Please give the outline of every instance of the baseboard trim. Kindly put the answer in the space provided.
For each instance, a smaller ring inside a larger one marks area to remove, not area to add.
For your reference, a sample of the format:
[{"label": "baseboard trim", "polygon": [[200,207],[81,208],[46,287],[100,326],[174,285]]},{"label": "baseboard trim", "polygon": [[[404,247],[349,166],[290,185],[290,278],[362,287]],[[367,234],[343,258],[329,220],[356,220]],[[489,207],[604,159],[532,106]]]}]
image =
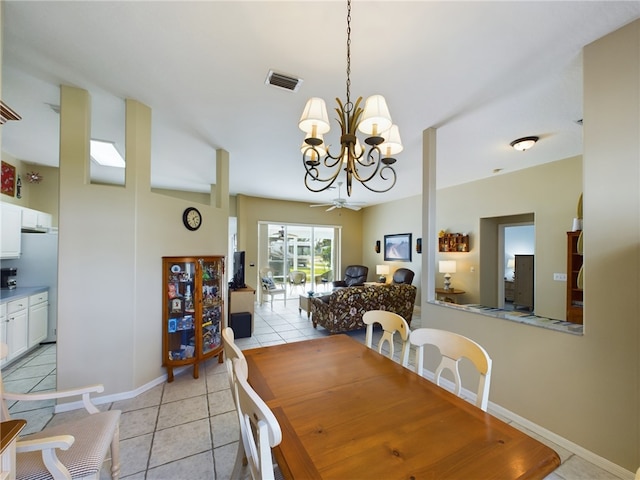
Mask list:
[{"label": "baseboard trim", "polygon": [[[101,405],[129,399],[133,398],[167,381],[168,375],[166,373],[155,379],[139,387],[135,390],[109,395],[91,397],[93,403],[97,405]],[[78,401],[70,402],[56,405],[54,408],[54,413],[60,413],[85,408],[81,400]],[[189,366],[183,366],[185,367],[174,368],[174,375],[178,375],[183,371],[192,367]]]}]

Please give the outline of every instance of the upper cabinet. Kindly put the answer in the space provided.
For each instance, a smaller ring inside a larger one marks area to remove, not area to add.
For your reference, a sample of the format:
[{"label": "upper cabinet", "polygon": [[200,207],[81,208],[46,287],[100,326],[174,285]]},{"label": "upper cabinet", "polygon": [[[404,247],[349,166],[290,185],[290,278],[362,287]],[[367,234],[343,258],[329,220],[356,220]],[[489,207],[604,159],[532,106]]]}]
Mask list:
[{"label": "upper cabinet", "polygon": [[0,259],[12,259],[19,258],[21,254],[21,232],[46,232],[52,227],[52,215],[47,213],[4,202],[1,205],[0,255]]},{"label": "upper cabinet", "polygon": [[7,203],[1,203],[1,219],[0,242],[0,258],[7,259],[19,258],[21,254],[21,229],[22,207]]},{"label": "upper cabinet", "polygon": [[44,212],[42,212],[27,208],[22,208],[22,218],[21,229],[27,231],[47,231],[52,225],[52,215]]}]

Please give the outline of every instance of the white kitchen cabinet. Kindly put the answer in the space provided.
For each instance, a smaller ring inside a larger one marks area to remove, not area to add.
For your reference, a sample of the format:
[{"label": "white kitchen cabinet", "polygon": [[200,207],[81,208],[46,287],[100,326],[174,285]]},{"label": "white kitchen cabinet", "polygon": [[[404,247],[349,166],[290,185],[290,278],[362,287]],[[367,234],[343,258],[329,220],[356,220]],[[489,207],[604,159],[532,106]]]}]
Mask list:
[{"label": "white kitchen cabinet", "polygon": [[28,332],[28,349],[38,344],[47,337],[48,331],[48,291],[29,296]]},{"label": "white kitchen cabinet", "polygon": [[6,342],[9,348],[9,352],[6,361],[10,361],[27,351],[28,347],[28,297],[24,297],[19,299],[14,300],[7,303],[6,338]]},{"label": "white kitchen cabinet", "polygon": [[22,207],[22,219],[21,226],[22,230],[31,231],[41,231],[46,230],[52,226],[52,215],[44,212]]},{"label": "white kitchen cabinet", "polygon": [[0,258],[4,259],[19,258],[21,254],[21,228],[22,208],[15,205],[3,202],[1,206],[0,250]]}]

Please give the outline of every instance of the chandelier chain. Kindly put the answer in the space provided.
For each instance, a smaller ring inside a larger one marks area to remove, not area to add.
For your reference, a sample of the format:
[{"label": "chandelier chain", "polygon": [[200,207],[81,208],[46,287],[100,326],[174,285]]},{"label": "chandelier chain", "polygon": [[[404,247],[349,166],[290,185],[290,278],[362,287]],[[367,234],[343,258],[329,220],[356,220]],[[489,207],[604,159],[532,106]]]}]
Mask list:
[{"label": "chandelier chain", "polygon": [[351,111],[350,92],[350,86],[351,82],[350,77],[351,66],[350,61],[351,34],[351,0],[348,0],[347,5],[347,50],[346,89],[346,105],[347,111]]}]

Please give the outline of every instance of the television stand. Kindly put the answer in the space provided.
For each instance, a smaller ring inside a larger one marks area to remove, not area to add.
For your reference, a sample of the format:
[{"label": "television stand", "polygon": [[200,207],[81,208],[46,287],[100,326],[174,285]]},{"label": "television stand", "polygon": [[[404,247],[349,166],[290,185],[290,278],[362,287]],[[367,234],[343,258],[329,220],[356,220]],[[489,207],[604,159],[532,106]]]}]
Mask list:
[{"label": "television stand", "polygon": [[[255,289],[247,286],[243,288],[229,289],[229,307],[228,312],[229,316],[234,313],[241,313],[246,312],[251,314],[251,333],[253,333],[254,327],[254,319]],[[230,323],[228,317],[227,322],[227,327]]]}]

